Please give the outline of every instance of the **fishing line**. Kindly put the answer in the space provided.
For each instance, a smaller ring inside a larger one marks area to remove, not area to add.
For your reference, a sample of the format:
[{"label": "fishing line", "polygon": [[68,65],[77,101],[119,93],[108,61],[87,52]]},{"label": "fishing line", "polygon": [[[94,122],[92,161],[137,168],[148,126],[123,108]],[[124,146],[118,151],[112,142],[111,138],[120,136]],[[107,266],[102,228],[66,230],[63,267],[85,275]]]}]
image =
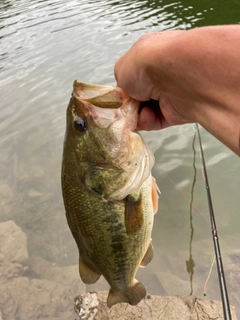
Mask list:
[{"label": "fishing line", "polygon": [[[166,177],[170,180],[179,192],[180,192],[190,205],[193,208],[205,219],[208,224],[212,227],[212,226],[209,219],[203,214],[193,202],[192,198],[191,197],[191,201],[187,196],[177,185],[165,171],[165,173]],[[204,297],[206,297],[207,293],[207,285],[209,280],[212,273],[213,266],[215,261],[215,254],[210,267],[209,273],[206,280],[204,284]],[[205,182],[204,172],[203,171],[203,166],[202,169],[202,174],[204,182]],[[190,293],[191,295],[192,293],[192,289]],[[191,285],[191,290],[192,288],[192,283]]]},{"label": "fishing line", "polygon": [[225,320],[232,320],[231,315],[229,302],[226,283],[224,273],[220,249],[218,234],[216,226],[214,212],[213,208],[212,201],[208,179],[207,172],[204,155],[202,145],[199,127],[197,123],[196,122],[196,127],[198,135],[201,154],[203,169],[205,179],[205,183],[207,195],[208,205],[212,231],[214,247],[217,266],[219,281],[222,301],[224,317]]},{"label": "fishing line", "polygon": [[215,254],[210,268],[209,273],[205,282],[204,287],[204,297],[206,297],[207,293],[207,285],[211,275],[213,267],[215,260]]},{"label": "fishing line", "polygon": [[[189,199],[185,193],[181,190],[179,188],[177,185],[165,171],[165,173],[166,177],[170,180],[177,189],[180,192],[190,205],[190,207],[195,209],[207,222],[211,227],[213,227],[212,226],[209,219],[201,212],[193,202],[193,197],[191,197],[191,200]],[[215,260],[215,254],[211,264],[209,273],[206,280],[204,284],[204,297],[206,297],[207,293],[207,285],[210,278]],[[204,174],[202,170],[203,177],[204,183],[205,181]],[[191,284],[191,289],[190,296],[192,293],[192,281]],[[191,241],[193,235],[191,230],[191,232]],[[191,256],[191,250],[190,252],[190,258]],[[191,260],[189,257],[189,261]],[[193,191],[192,189],[192,191],[191,194]],[[192,220],[191,222],[192,225]],[[192,217],[190,218],[192,219]],[[194,179],[195,181],[195,178]],[[190,213],[191,215],[191,212]],[[187,264],[187,261],[186,262]],[[191,282],[191,279],[190,280]]]},{"label": "fishing line", "polygon": [[207,223],[211,226],[211,223],[209,219],[205,216],[203,212],[199,210],[197,206],[190,200],[192,199],[189,199],[187,195],[180,189],[179,188],[177,185],[167,173],[165,172],[166,177],[167,177],[178,190],[191,206],[198,212]]}]

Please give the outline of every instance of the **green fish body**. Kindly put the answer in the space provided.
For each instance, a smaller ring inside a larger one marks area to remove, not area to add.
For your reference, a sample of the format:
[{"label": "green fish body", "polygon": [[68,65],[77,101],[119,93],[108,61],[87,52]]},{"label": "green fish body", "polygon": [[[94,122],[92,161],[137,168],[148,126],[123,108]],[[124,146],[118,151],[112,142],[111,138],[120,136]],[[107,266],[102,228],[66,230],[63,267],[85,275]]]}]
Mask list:
[{"label": "green fish body", "polygon": [[67,111],[67,122],[62,165],[62,188],[67,220],[70,228],[79,250],[79,271],[82,281],[87,284],[95,283],[102,274],[108,282],[110,287],[107,303],[108,307],[120,302],[126,302],[134,306],[147,294],[144,286],[136,280],[135,276],[139,266],[143,267],[149,263],[153,256],[153,249],[151,241],[151,235],[154,214],[157,210],[158,194],[158,189],[154,179],[151,175],[151,170],[154,163],[154,158],[150,150],[140,135],[135,132],[140,102],[129,97],[119,88],[90,85],[75,81],[73,93]]}]

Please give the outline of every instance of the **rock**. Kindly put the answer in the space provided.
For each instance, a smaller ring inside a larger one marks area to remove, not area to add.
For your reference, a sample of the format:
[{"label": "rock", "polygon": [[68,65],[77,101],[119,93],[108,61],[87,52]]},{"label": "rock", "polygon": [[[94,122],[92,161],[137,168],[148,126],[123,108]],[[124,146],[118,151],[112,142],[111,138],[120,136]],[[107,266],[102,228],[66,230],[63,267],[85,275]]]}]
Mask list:
[{"label": "rock", "polygon": [[0,252],[0,284],[6,283],[8,281],[21,275],[25,272],[26,269],[27,268],[18,263],[13,263],[5,259],[4,254],[3,256]]},{"label": "rock", "polygon": [[0,301],[1,310],[3,319],[22,319],[26,320],[39,319],[52,319],[58,316],[60,317],[56,319],[69,319],[73,318],[73,303],[72,298],[78,288],[75,286],[64,286],[61,284],[53,281],[37,279],[30,279],[26,277],[19,277],[1,286]]},{"label": "rock", "polygon": [[[85,285],[80,280],[78,276],[73,270],[76,270],[77,266],[72,266],[63,268],[63,272],[61,273],[61,267],[58,271],[57,268],[53,269],[57,274],[52,280],[44,279],[31,279],[27,277],[18,277],[1,284],[0,299],[0,310],[2,313],[3,320],[18,319],[30,320],[35,319],[56,319],[60,320],[73,319],[74,315],[73,302],[73,298],[76,294],[76,292],[85,292]],[[69,275],[69,282],[65,281]],[[50,270],[49,275],[54,273]],[[63,274],[63,279],[61,279],[61,274]]]},{"label": "rock", "polygon": [[[193,296],[155,296],[147,295],[137,306],[133,306],[123,303],[115,305],[110,309],[108,309],[106,304],[107,292],[92,292],[81,295],[75,298],[75,312],[78,314],[79,320],[111,320],[115,319],[122,320],[135,320],[140,319],[157,320],[161,319],[168,320],[177,319],[184,320],[213,319],[224,320],[221,302],[220,301],[206,300],[199,299]],[[232,320],[237,320],[234,310],[234,307],[231,307],[232,316]]]},{"label": "rock", "polygon": [[55,319],[60,320],[73,319],[74,315],[73,302],[73,297],[78,293],[82,293],[86,291],[86,286],[82,283],[80,279],[77,265],[73,266],[60,267],[49,262],[39,257],[34,257],[28,258],[27,243],[26,234],[12,221],[0,223],[0,283],[1,287],[0,294],[0,320],[9,320],[22,319],[26,320],[39,319]]},{"label": "rock", "polygon": [[[20,319],[29,320],[35,319],[44,320],[48,319],[59,320],[76,319],[73,306],[73,298],[76,294],[82,294],[75,299],[75,310],[78,314],[78,320],[118,319],[122,320],[147,319],[151,320],[158,319],[207,319],[211,318],[218,319],[223,319],[221,303],[210,300],[202,300],[191,296],[187,297],[178,296],[173,297],[148,295],[139,305],[134,307],[124,303],[113,306],[110,310],[106,307],[107,291],[95,293],[83,294],[88,290],[108,290],[108,285],[103,277],[94,285],[86,286],[80,279],[77,265],[61,267],[37,256],[28,257],[27,238],[23,231],[12,221],[0,223],[0,320],[11,320]],[[183,279],[167,275],[163,271],[156,274],[146,273],[139,270],[137,277],[146,287],[148,291],[154,289],[154,284],[158,289],[153,293],[158,295],[168,291],[167,287],[177,287],[186,287],[190,284]],[[236,289],[236,294],[231,302],[239,302],[238,293],[240,273],[239,264],[240,250],[228,255],[228,264],[232,270],[228,273],[230,285],[232,283],[231,293]],[[237,319],[234,312],[232,320]]]},{"label": "rock", "polygon": [[91,320],[95,319],[96,316],[100,307],[100,302],[98,298],[98,296],[96,292],[90,292],[92,293],[87,293],[83,295],[85,296],[80,296],[75,298],[75,309],[74,307],[75,312],[79,315],[79,319],[86,319]]},{"label": "rock", "polygon": [[27,241],[26,236],[22,230],[12,221],[0,223],[0,245],[1,243],[0,250],[0,284],[3,284],[10,280],[22,275],[25,272],[26,268],[23,264],[28,258]]},{"label": "rock", "polygon": [[86,285],[80,280],[79,271],[78,265],[60,267],[45,260],[39,257],[30,257],[27,263],[28,267],[28,271],[24,273],[30,278],[45,279],[54,282],[58,283],[67,288],[75,288],[75,292],[81,292],[81,293],[86,291]]},{"label": "rock", "polygon": [[12,189],[7,183],[1,182],[0,183],[0,192],[1,196],[0,203],[0,216],[4,217],[4,216],[9,214],[11,212],[13,205],[14,198],[14,194]]},{"label": "rock", "polygon": [[1,201],[0,203],[2,206],[8,204],[12,202],[14,198],[14,195],[12,190],[8,184],[6,183],[1,183],[0,186]]},{"label": "rock", "polygon": [[8,222],[4,222],[0,223],[0,241],[1,245],[0,248],[0,252],[4,257],[5,255],[5,259],[13,263],[16,262],[22,263],[28,259],[27,240],[25,233],[16,225],[14,221],[6,221]]}]

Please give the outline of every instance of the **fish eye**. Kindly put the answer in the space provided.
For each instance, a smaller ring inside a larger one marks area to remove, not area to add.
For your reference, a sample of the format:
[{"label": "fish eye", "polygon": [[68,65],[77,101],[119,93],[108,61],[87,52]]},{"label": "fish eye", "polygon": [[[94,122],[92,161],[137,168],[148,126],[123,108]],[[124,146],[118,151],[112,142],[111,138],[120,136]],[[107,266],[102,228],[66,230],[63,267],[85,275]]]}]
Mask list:
[{"label": "fish eye", "polygon": [[75,128],[79,131],[82,132],[86,131],[87,127],[87,124],[85,119],[80,117],[78,117],[74,120],[74,124]]}]

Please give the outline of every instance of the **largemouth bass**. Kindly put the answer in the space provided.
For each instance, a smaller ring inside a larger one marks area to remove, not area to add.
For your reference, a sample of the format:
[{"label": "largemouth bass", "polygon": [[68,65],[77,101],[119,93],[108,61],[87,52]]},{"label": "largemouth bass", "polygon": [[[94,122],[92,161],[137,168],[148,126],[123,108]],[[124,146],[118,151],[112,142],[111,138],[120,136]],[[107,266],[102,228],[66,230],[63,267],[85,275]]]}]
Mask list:
[{"label": "largemouth bass", "polygon": [[70,228],[79,250],[79,271],[82,281],[87,284],[95,283],[102,274],[111,287],[108,295],[107,304],[109,308],[118,302],[126,302],[134,306],[147,294],[143,285],[134,278],[139,266],[145,267],[153,258],[153,248],[151,240],[151,235],[154,214],[157,210],[158,202],[158,190],[155,180],[151,175],[151,170],[154,163],[154,156],[141,136],[135,131],[140,103],[130,97],[119,88],[90,85],[75,81],[73,92],[67,111],[67,120],[62,167],[62,188],[67,220]]}]

